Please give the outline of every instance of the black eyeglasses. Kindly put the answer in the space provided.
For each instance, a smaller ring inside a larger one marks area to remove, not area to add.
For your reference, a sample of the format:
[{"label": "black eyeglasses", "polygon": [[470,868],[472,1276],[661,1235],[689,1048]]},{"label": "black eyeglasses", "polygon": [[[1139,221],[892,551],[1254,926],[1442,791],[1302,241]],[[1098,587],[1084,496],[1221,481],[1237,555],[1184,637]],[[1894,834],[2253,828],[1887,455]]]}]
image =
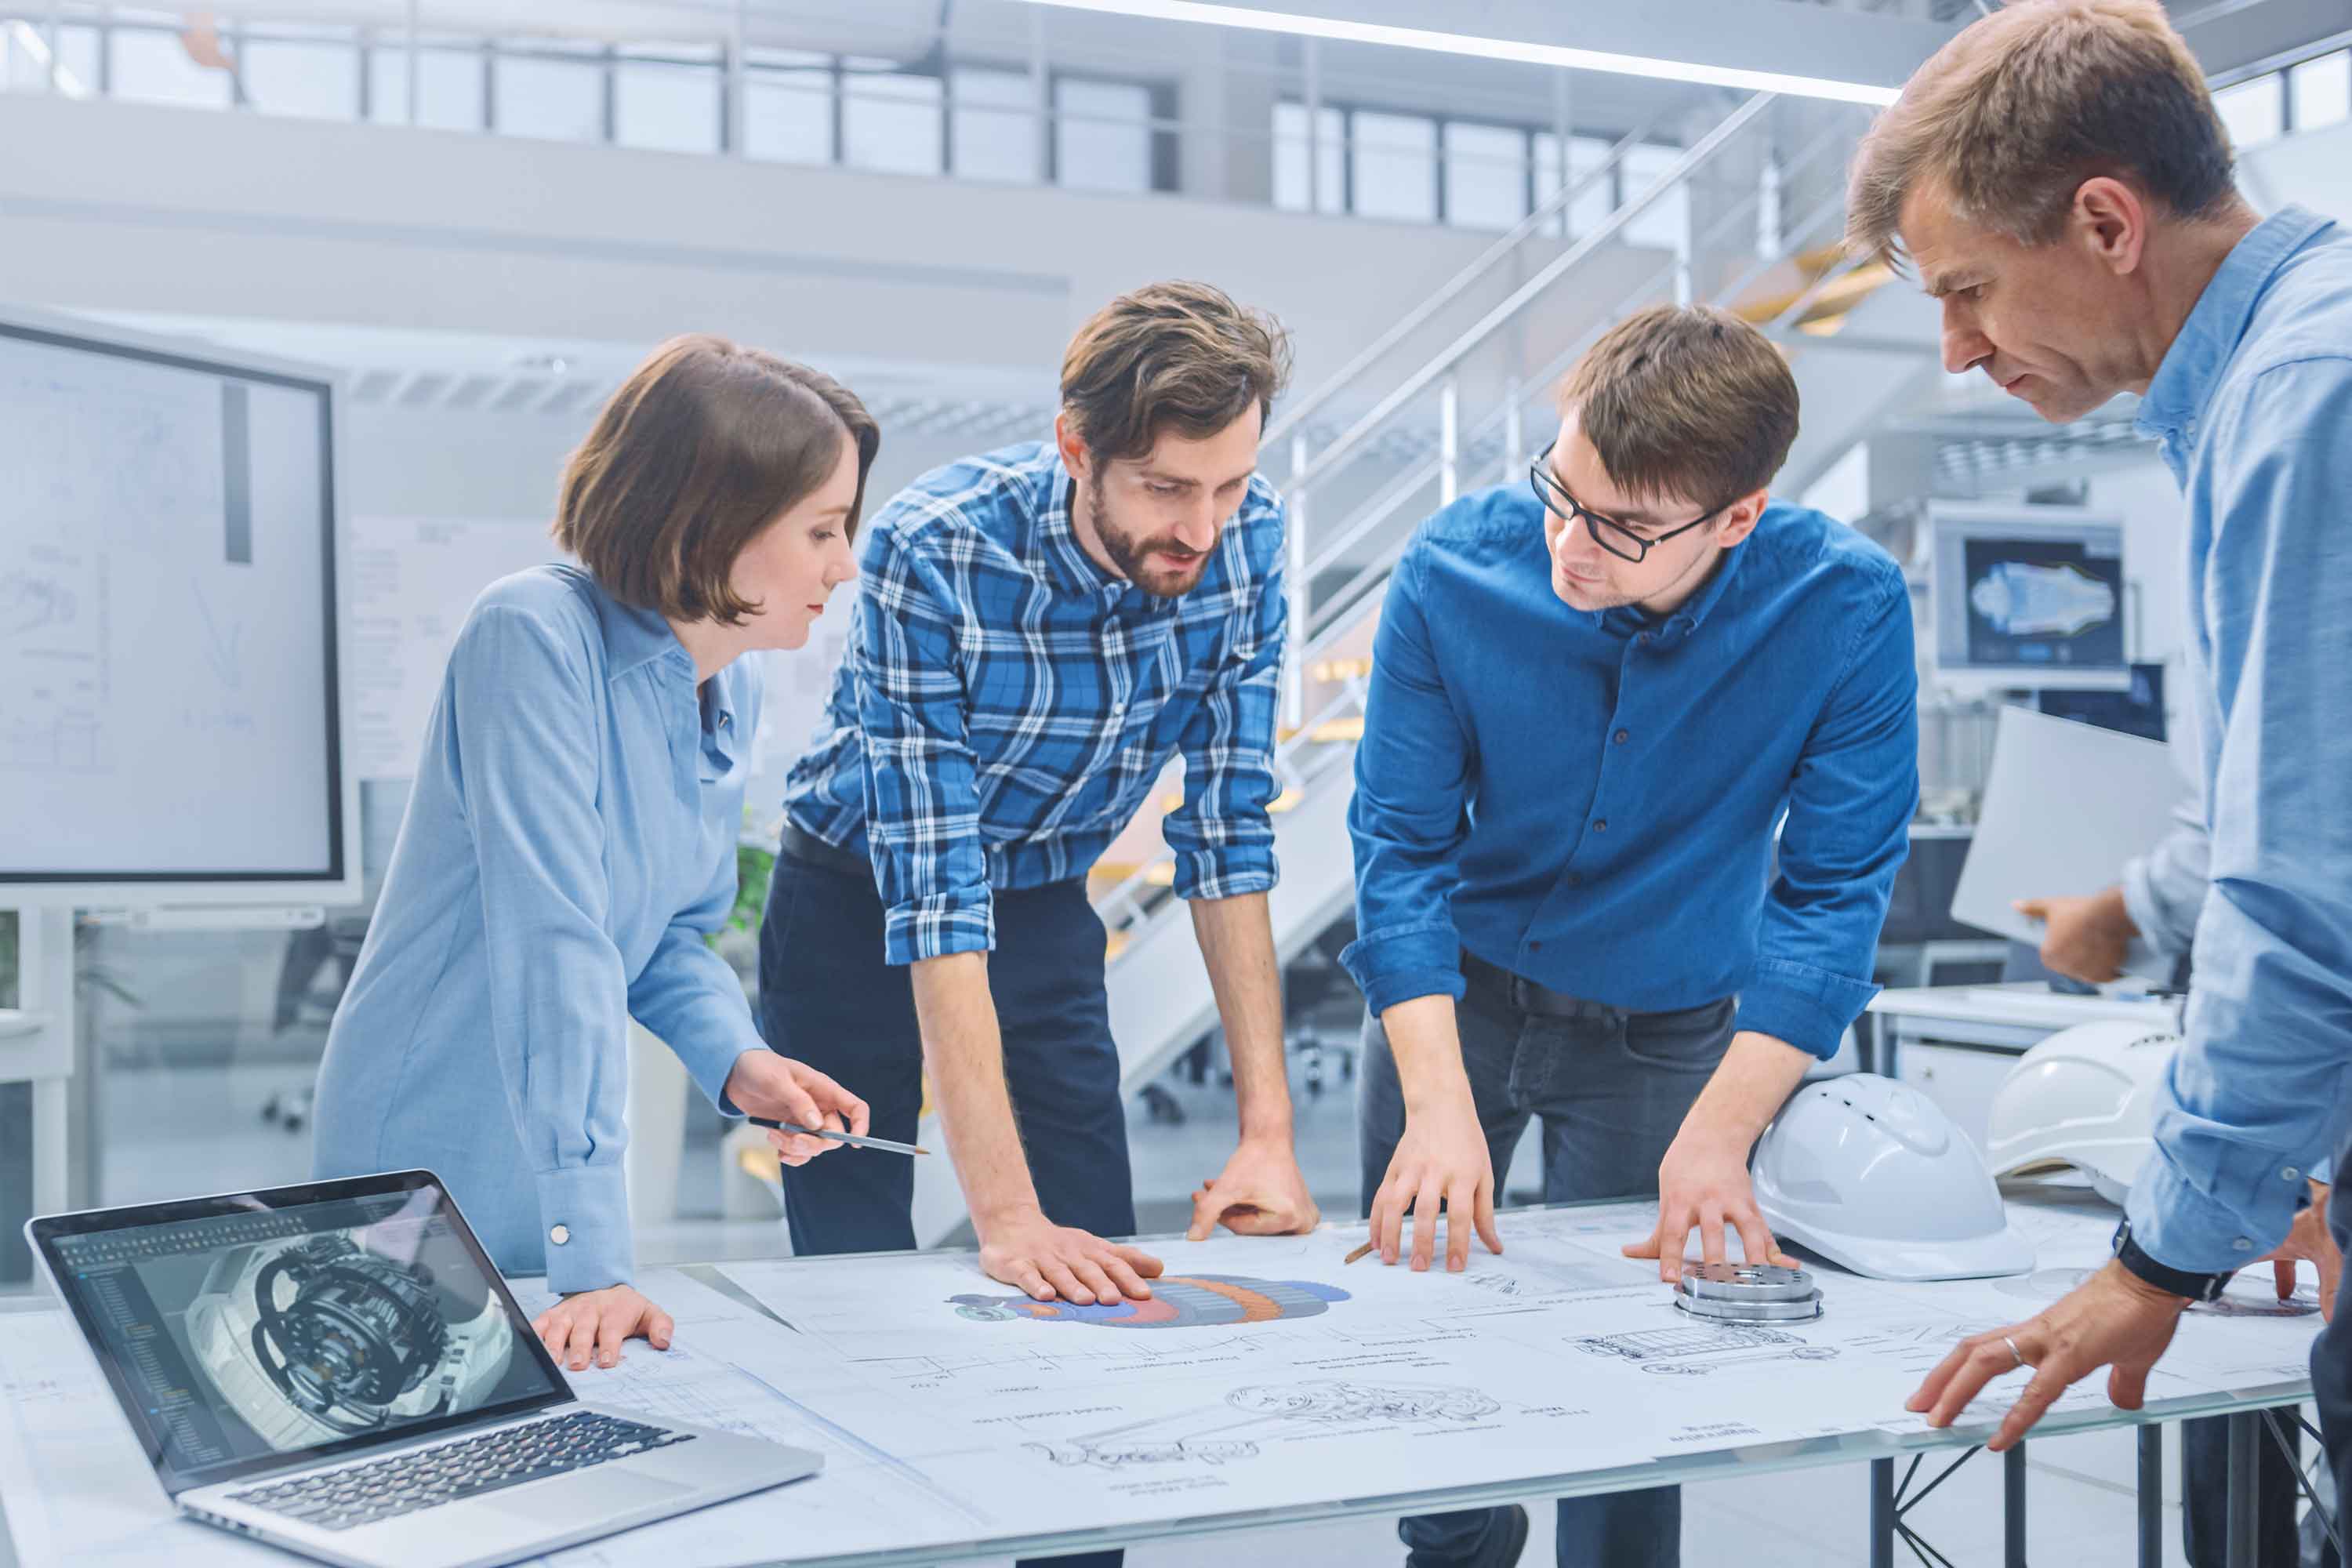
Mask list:
[{"label": "black eyeglasses", "polygon": [[1567,520],[1571,525],[1580,518],[1596,543],[1614,556],[1639,564],[1654,546],[1709,523],[1727,508],[1719,506],[1693,521],[1654,536],[1642,536],[1624,524],[1582,506],[1554,478],[1549,460],[1557,441],[1544,448],[1531,463],[1529,473],[1530,487],[1547,510]]}]

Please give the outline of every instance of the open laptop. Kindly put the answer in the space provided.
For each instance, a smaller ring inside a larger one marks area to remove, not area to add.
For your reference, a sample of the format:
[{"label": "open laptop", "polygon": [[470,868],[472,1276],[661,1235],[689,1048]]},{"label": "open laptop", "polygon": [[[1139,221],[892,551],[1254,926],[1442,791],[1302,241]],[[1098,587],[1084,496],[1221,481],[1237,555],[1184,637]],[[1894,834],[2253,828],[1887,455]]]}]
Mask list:
[{"label": "open laptop", "polygon": [[351,1568],[489,1568],[812,1475],[823,1465],[815,1453],[579,1401],[438,1180],[425,1171],[31,1219],[25,1230],[166,1490],[182,1511],[210,1524]]}]

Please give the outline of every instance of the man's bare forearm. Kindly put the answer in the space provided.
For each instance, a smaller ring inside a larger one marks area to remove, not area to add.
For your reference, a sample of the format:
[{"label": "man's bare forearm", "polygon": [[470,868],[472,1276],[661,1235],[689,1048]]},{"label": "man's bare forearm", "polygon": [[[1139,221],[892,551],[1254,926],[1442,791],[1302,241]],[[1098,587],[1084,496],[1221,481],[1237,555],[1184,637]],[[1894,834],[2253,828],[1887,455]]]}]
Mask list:
[{"label": "man's bare forearm", "polygon": [[1000,1026],[989,987],[985,953],[961,952],[916,962],[911,968],[911,981],[930,1087],[939,1105],[950,1153],[977,1228],[984,1231],[992,1220],[1040,1205],[1019,1137],[1005,1079]]},{"label": "man's bare forearm", "polygon": [[1384,1010],[1381,1017],[1409,1116],[1432,1104],[1468,1097],[1471,1091],[1463,1060],[1454,999],[1442,993],[1405,1000]]},{"label": "man's bare forearm", "polygon": [[1753,1031],[1736,1033],[1715,1073],[1685,1118],[1684,1129],[1735,1143],[1743,1152],[1751,1146],[1819,1058],[1774,1037]]},{"label": "man's bare forearm", "polygon": [[1266,894],[1255,893],[1214,900],[1196,900],[1189,906],[1197,941],[1209,973],[1234,1069],[1242,1139],[1289,1144],[1293,1135],[1292,1107],[1287,1085],[1280,977],[1276,957]]}]

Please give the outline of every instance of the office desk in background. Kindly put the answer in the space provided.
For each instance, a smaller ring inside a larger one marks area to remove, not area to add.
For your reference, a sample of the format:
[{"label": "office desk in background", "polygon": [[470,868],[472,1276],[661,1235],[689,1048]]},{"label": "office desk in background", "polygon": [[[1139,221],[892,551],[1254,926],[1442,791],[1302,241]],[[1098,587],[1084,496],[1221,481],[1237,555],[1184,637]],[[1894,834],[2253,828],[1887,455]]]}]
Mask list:
[{"label": "office desk in background", "polygon": [[2130,1022],[2155,1031],[2172,1032],[2179,1026],[2176,1002],[2149,999],[2135,983],[2110,986],[2093,997],[2053,993],[2043,983],[1888,989],[1873,1000],[1868,1010],[1877,1020],[1874,1070],[1917,1087],[1946,1110],[1982,1148],[1991,1099],[2019,1057],[2054,1033],[2083,1023],[2112,1019]]}]

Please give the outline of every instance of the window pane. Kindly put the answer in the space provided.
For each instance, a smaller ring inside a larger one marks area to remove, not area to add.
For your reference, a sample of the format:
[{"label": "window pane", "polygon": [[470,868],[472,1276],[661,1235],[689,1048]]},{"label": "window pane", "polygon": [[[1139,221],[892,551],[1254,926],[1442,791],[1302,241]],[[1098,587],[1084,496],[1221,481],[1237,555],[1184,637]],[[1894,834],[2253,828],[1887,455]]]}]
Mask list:
[{"label": "window pane", "polygon": [[248,101],[257,111],[299,117],[353,120],[359,112],[359,53],[355,43],[250,37],[240,50],[240,63]]},{"label": "window pane", "polygon": [[231,102],[231,82],[226,71],[197,65],[175,31],[118,26],[110,34],[110,92],[113,97],[138,101],[225,108]]},{"label": "window pane", "polygon": [[657,45],[624,51],[614,68],[614,140],[623,146],[684,153],[714,153],[719,150],[719,131],[725,76],[719,50],[703,45]]},{"label": "window pane", "polygon": [[1518,129],[1451,121],[1444,128],[1446,165],[1446,222],[1458,226],[1507,229],[1527,216],[1527,134]]},{"label": "window pane", "polygon": [[750,157],[787,162],[826,163],[834,160],[831,65],[827,56],[793,51],[756,49],[747,52],[743,152]]},{"label": "window pane", "polygon": [[[1614,208],[1615,170],[1601,172],[1570,203],[1566,237],[1580,237],[1594,230]],[[1562,182],[1557,134],[1538,132],[1535,137],[1536,198],[1539,205],[1558,192]],[[1598,138],[1570,137],[1569,181],[1584,181],[1605,163],[1612,143]],[[1557,237],[1563,234],[1557,216],[1544,225],[1543,233]]]},{"label": "window pane", "polygon": [[2291,71],[2294,127],[2297,132],[2315,129],[2352,119],[2352,54],[2341,50],[2294,67]]},{"label": "window pane", "polygon": [[50,85],[53,54],[60,75],[59,90],[94,96],[97,87],[95,29],[73,25],[53,29],[47,19],[37,16],[16,17],[0,11],[0,90],[47,91]]},{"label": "window pane", "polygon": [[[1628,243],[1655,247],[1673,252],[1678,259],[1689,259],[1689,190],[1686,183],[1678,183],[1627,225],[1621,234]],[[1623,193],[1628,203],[1648,190],[1683,154],[1679,148],[1640,145],[1629,151],[1624,163]]]},{"label": "window pane", "polygon": [[58,70],[89,95],[97,95],[100,79],[100,49],[99,30],[93,26],[67,24],[58,29],[55,42],[56,60]]},{"label": "window pane", "polygon": [[493,129],[504,134],[582,142],[604,141],[604,67],[601,49],[535,40],[502,40],[492,60]]},{"label": "window pane", "polygon": [[2284,89],[2278,73],[2270,73],[2231,87],[2214,95],[2214,103],[2234,148],[2242,151],[2278,137],[2284,126]]},{"label": "window pane", "polygon": [[962,176],[1034,184],[1039,177],[1039,141],[1032,80],[1025,72],[960,67],[951,73],[951,146],[954,172]]},{"label": "window pane", "polygon": [[845,161],[851,166],[893,173],[937,174],[941,172],[941,79],[870,68],[870,62],[845,62],[845,66],[869,65],[869,69],[846,68],[843,82]]},{"label": "window pane", "polygon": [[[1304,211],[1308,207],[1308,122],[1304,103],[1283,101],[1275,105],[1273,162],[1275,206],[1285,210]],[[1344,211],[1344,153],[1342,116],[1338,110],[1327,107],[1319,110],[1315,151],[1318,182],[1315,196],[1316,209],[1328,215]]]},{"label": "window pane", "polygon": [[1353,212],[1362,216],[1429,223],[1436,221],[1436,124],[1428,117],[1359,111],[1351,116],[1354,142]]},{"label": "window pane", "polygon": [[[417,53],[417,124],[428,128],[478,131],[485,128],[486,60],[479,46],[462,39],[420,39]],[[408,123],[408,80],[409,53],[404,37],[379,34],[371,45],[368,62],[370,119],[380,123]]]},{"label": "window pane", "polygon": [[1058,184],[1074,188],[1142,191],[1150,189],[1150,89],[1137,84],[1065,79],[1055,81],[1055,166]]}]

